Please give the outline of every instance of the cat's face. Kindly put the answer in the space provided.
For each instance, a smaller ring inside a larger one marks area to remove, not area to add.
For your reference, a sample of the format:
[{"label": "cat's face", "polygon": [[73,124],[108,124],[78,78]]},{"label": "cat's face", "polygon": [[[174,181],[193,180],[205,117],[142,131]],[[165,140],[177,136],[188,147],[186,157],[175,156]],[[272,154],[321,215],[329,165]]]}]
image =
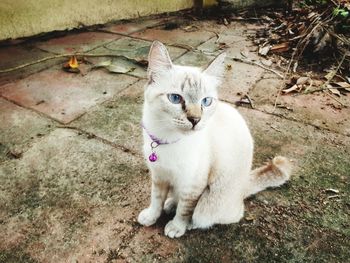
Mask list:
[{"label": "cat's face", "polygon": [[149,56],[149,66],[148,73],[149,81],[145,93],[145,100],[154,122],[161,127],[184,133],[192,132],[204,128],[207,123],[215,111],[217,103],[217,87],[224,68],[224,55],[220,55],[204,72],[197,68],[173,65],[166,49],[160,42],[154,42],[151,48]]}]

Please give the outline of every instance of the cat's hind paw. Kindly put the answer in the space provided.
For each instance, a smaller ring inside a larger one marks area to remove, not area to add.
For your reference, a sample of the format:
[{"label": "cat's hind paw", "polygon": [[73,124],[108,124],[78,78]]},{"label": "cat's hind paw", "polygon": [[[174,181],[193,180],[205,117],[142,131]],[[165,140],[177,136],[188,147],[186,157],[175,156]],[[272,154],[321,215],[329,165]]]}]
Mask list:
[{"label": "cat's hind paw", "polygon": [[170,214],[176,211],[176,204],[177,206],[175,199],[170,197],[171,198],[168,198],[165,202],[164,206],[164,210],[166,214]]},{"label": "cat's hind paw", "polygon": [[170,220],[165,227],[165,229],[164,231],[166,236],[170,237],[171,238],[177,238],[183,236],[186,231],[186,224],[182,223],[175,222],[174,220]]},{"label": "cat's hind paw", "polygon": [[147,208],[140,212],[140,213],[138,217],[138,222],[142,225],[146,226],[150,226],[154,224],[157,220],[159,218],[159,214],[156,213],[149,208]]}]

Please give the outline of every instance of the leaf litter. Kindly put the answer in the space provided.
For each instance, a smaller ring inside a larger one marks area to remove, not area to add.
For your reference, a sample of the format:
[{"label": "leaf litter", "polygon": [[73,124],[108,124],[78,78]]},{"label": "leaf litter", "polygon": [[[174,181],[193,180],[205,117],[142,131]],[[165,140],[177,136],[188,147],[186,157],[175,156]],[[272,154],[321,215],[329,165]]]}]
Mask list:
[{"label": "leaf litter", "polygon": [[[257,19],[263,24],[263,28],[259,30],[253,38],[254,43],[258,46],[258,53],[259,55],[276,63],[278,67],[285,69],[286,86],[281,87],[281,94],[298,93],[311,93],[319,91],[326,91],[337,96],[345,95],[350,92],[350,22],[349,4],[345,1],[327,1],[327,2],[303,6],[295,4],[293,8],[287,12],[276,9],[270,9],[260,10],[260,16],[256,14]],[[298,67],[303,71],[311,71],[313,74],[307,77],[298,75]]]}]

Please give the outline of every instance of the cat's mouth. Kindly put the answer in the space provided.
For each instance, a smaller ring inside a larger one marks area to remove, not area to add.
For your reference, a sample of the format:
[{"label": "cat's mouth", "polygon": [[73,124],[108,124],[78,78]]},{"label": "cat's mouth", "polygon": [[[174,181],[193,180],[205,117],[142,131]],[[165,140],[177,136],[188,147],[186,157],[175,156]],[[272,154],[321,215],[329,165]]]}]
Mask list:
[{"label": "cat's mouth", "polygon": [[199,122],[194,125],[191,123],[190,123],[175,121],[175,126],[182,132],[186,134],[195,132],[200,130],[204,127],[203,126],[201,122]]},{"label": "cat's mouth", "polygon": [[186,127],[183,127],[182,131],[187,134],[191,133],[196,132],[202,129],[202,125],[196,125],[194,126],[189,127],[191,126],[189,126],[185,128]]}]

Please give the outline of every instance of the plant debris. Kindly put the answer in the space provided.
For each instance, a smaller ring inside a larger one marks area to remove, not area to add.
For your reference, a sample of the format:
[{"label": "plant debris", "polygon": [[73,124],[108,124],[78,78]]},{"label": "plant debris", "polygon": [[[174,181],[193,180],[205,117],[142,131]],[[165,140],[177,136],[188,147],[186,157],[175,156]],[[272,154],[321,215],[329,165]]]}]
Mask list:
[{"label": "plant debris", "polygon": [[116,59],[112,59],[104,60],[94,65],[93,68],[106,68],[109,72],[114,73],[118,73],[123,74],[134,71],[136,68],[134,63],[126,59],[121,59],[123,58],[118,59],[114,58]]},{"label": "plant debris", "polygon": [[78,60],[77,60],[76,56],[71,56],[69,60],[65,65],[64,63],[63,69],[68,72],[74,73],[78,73],[80,72]]},{"label": "plant debris", "polygon": [[[257,31],[254,41],[258,46],[258,54],[266,58],[270,58],[271,61],[277,62],[278,66],[284,68],[288,76],[286,86],[281,89],[281,94],[288,94],[292,92],[299,92],[310,93],[326,90],[337,96],[345,95],[350,89],[350,3],[347,1],[323,1],[306,0],[302,1],[295,1],[294,9],[287,13],[282,11],[270,10],[267,13],[265,9],[259,20],[264,24],[264,28]],[[311,70],[318,75],[315,80],[313,76],[299,76],[297,73],[298,67],[302,67],[303,71]],[[324,75],[324,71],[329,72]]]}]

